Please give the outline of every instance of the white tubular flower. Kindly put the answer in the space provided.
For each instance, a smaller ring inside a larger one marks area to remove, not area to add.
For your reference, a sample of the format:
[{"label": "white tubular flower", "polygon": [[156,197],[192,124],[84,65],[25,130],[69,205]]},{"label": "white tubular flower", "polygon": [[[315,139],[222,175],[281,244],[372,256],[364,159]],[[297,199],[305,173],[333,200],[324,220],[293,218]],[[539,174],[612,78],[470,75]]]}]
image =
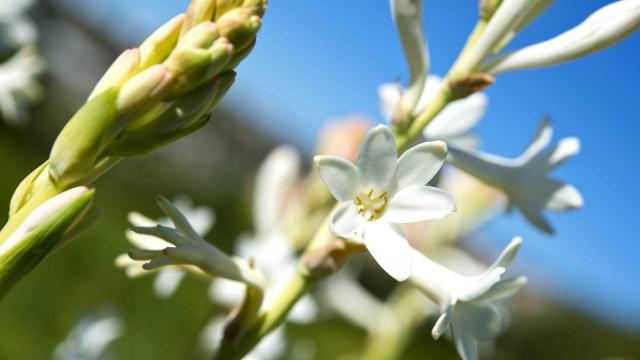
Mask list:
[{"label": "white tubular flower", "polygon": [[129,251],[129,256],[134,260],[147,262],[142,266],[146,270],[152,270],[167,266],[195,266],[203,272],[214,277],[221,277],[253,285],[259,287],[264,287],[264,279],[262,273],[253,269],[245,260],[227,255],[201,237],[183,214],[170,201],[160,197],[158,201],[160,207],[171,220],[176,228],[167,227],[159,224],[151,227],[133,227],[133,231],[139,234],[155,236],[171,244],[171,245],[159,250],[155,248],[134,248]]},{"label": "white tubular flower", "polygon": [[391,276],[399,281],[405,280],[411,272],[410,246],[394,224],[440,219],[455,210],[455,203],[452,197],[441,189],[425,186],[440,169],[444,162],[447,152],[446,143],[439,141],[422,143],[408,150],[398,159],[395,141],[388,127],[379,125],[368,132],[361,146],[357,166],[345,159],[333,156],[316,156],[314,161],[320,176],[331,193],[341,203],[331,217],[330,229],[337,236],[363,243],[381,267]]},{"label": "white tubular flower", "polygon": [[9,123],[15,125],[23,125],[26,117],[26,110],[29,104],[35,102],[40,98],[42,90],[40,85],[37,81],[37,76],[43,72],[44,68],[43,60],[38,55],[34,48],[27,46],[22,49],[8,60],[0,65],[0,103],[0,116]]},{"label": "white tubular flower", "polygon": [[[291,275],[296,271],[298,262],[295,251],[283,232],[283,223],[289,211],[294,210],[288,206],[291,189],[297,183],[302,159],[296,150],[288,146],[278,146],[267,156],[257,172],[255,186],[253,204],[253,220],[255,228],[255,233],[241,235],[236,244],[235,253],[239,256],[246,259],[254,259],[257,268],[263,271],[268,281],[268,285],[263,305],[266,309],[275,300],[275,296],[286,287]],[[213,302],[231,307],[236,305],[242,298],[244,294],[244,287],[239,284],[221,279],[215,279],[211,285],[209,295]],[[317,305],[311,296],[305,295],[293,308],[289,314],[288,320],[297,323],[309,323],[317,316]]]},{"label": "white tubular flower", "polygon": [[[429,55],[423,28],[422,15],[422,0],[391,0],[390,2],[392,15],[400,36],[402,44],[409,67],[410,73],[410,82],[408,90],[402,96],[397,108],[394,109],[393,115],[405,116],[410,115],[417,104],[423,90],[429,70]],[[399,114],[395,112],[397,110],[401,111]]]},{"label": "white tubular flower", "polygon": [[[206,235],[211,229],[215,222],[215,215],[211,209],[205,206],[201,206],[195,207],[189,198],[182,196],[174,199],[173,203],[180,211],[200,236]],[[164,267],[159,269],[153,285],[154,293],[161,298],[166,298],[170,296],[174,293],[184,277],[186,268],[178,267]],[[131,230],[127,230],[126,236],[130,243],[139,248],[153,250],[162,250],[173,245],[168,242],[160,238],[153,236],[139,234]],[[127,276],[133,278],[150,273],[143,268],[145,261],[133,260],[126,253],[118,256],[115,262],[118,267],[125,269]],[[159,224],[166,226],[171,226],[171,220],[167,217],[156,220],[152,220],[139,213],[133,212],[129,214],[129,221],[133,226],[146,227],[150,227]],[[189,268],[197,272],[197,268]]]},{"label": "white tubular flower", "polygon": [[538,132],[529,148],[520,157],[513,159],[508,159],[477,151],[470,151],[456,148],[452,146],[449,151],[448,162],[489,185],[501,189],[507,196],[511,204],[519,209],[529,222],[539,229],[551,235],[554,231],[552,227],[542,214],[542,210],[559,211],[573,210],[582,206],[583,202],[582,196],[576,188],[569,184],[547,177],[549,173],[570,158],[578,153],[580,148],[580,141],[576,138],[564,138],[556,146],[544,151],[550,142],[553,132],[549,122],[545,120],[541,125]]},{"label": "white tubular flower", "polygon": [[56,346],[53,355],[53,359],[58,360],[99,360],[106,359],[112,342],[121,337],[123,330],[123,321],[118,317],[111,315],[106,316],[93,316],[84,318],[79,321],[70,332],[66,339]]},{"label": "white tubular flower", "polygon": [[502,253],[492,266],[487,269],[483,274],[476,276],[463,276],[429,259],[416,250],[412,251],[413,270],[410,279],[417,287],[440,306],[442,313],[438,319],[432,331],[432,338],[436,339],[449,330],[460,356],[464,360],[474,360],[478,358],[478,341],[482,342],[494,339],[503,329],[505,322],[500,311],[496,306],[496,302],[511,296],[521,289],[527,282],[526,277],[519,277],[512,279],[503,279],[503,275],[515,256],[521,244],[521,238],[514,238],[511,243]]},{"label": "white tubular flower", "polygon": [[[428,140],[440,140],[463,147],[475,147],[478,141],[475,135],[471,133],[472,128],[478,123],[485,114],[488,102],[488,96],[481,92],[477,92],[465,98],[453,101],[430,122],[423,132],[424,137]],[[402,90],[398,84],[388,83],[381,85],[378,89],[380,107],[383,114],[387,119],[391,119],[401,97]],[[435,95],[442,84],[442,78],[435,75],[429,75],[419,101],[413,113],[413,117],[419,115]]]},{"label": "white tubular flower", "polygon": [[607,5],[596,11],[580,24],[573,28],[553,38],[498,57],[484,66],[485,71],[495,74],[516,70],[554,65],[575,59],[606,48],[620,41],[640,28],[640,0],[620,0]]}]

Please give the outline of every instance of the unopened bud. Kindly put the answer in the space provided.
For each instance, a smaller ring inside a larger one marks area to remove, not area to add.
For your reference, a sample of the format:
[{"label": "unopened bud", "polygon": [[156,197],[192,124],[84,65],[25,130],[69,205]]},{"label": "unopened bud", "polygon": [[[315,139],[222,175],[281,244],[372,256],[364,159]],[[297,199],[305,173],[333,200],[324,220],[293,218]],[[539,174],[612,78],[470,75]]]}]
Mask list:
[{"label": "unopened bud", "polygon": [[321,278],[331,275],[340,269],[348,259],[349,259],[355,254],[365,251],[364,245],[348,242],[338,238],[335,238],[321,246],[311,250],[303,255],[302,263],[305,269],[310,275]]},{"label": "unopened bud", "polygon": [[214,22],[206,21],[197,25],[184,35],[180,40],[176,50],[188,49],[192,48],[199,49],[208,49],[220,36],[218,27]]},{"label": "unopened bud", "polygon": [[128,80],[135,75],[139,68],[140,60],[140,50],[136,48],[137,49],[129,49],[123,52],[112,64],[97,84],[88,99],[90,99],[109,88],[118,88],[124,84]]},{"label": "unopened bud", "polygon": [[253,15],[249,9],[243,8],[238,8],[228,12],[217,21],[220,30],[220,34],[225,37],[238,49],[240,49],[250,44],[254,40],[255,36],[261,25],[261,20],[259,16]]},{"label": "unopened bud", "polygon": [[502,2],[502,0],[480,0],[479,3],[480,18],[483,20],[488,21],[493,15]]},{"label": "unopened bud", "polygon": [[181,29],[185,19],[185,14],[180,14],[172,19],[157,30],[142,43],[140,47],[140,68],[145,69],[153,65],[161,63],[166,59],[177,44]]},{"label": "unopened bud", "polygon": [[173,79],[172,73],[167,70],[163,65],[155,65],[132,78],[122,87],[117,100],[117,109],[120,114],[127,113],[152,104],[163,96],[168,89]]},{"label": "unopened bud", "polygon": [[192,0],[186,13],[185,21],[182,28],[182,35],[186,34],[190,30],[202,22],[209,21],[213,19],[216,8],[216,0]]},{"label": "unopened bud", "polygon": [[46,168],[48,165],[48,161],[44,163],[29,174],[19,185],[15,191],[11,199],[10,204],[9,217],[13,216],[16,213],[20,210],[24,204],[28,201],[34,187],[35,181]]}]

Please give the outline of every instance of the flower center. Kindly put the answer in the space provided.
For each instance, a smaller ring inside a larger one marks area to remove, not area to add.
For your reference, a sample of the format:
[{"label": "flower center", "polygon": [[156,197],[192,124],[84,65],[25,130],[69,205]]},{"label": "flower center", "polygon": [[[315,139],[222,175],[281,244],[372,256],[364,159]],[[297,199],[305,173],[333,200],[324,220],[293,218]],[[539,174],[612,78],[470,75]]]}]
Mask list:
[{"label": "flower center", "polygon": [[388,197],[386,192],[376,194],[373,189],[366,193],[361,193],[357,194],[354,200],[359,214],[369,221],[375,220],[380,218],[384,212],[388,201]]}]

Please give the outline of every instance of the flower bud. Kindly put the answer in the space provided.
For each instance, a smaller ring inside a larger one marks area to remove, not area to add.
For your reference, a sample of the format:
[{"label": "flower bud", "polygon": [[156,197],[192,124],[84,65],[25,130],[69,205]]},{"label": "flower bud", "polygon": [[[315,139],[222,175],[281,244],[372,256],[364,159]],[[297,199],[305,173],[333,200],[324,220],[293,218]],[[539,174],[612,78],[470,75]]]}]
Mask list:
[{"label": "flower bud", "polygon": [[172,19],[164,25],[158,29],[140,45],[140,68],[145,69],[153,65],[163,62],[173,50],[177,43],[180,35],[180,31],[185,20],[185,14],[180,14]]},{"label": "flower bud", "polygon": [[217,24],[210,21],[206,21],[196,26],[188,32],[181,38],[177,47],[176,51],[193,48],[200,49],[208,49],[220,36]]},{"label": "flower bud", "polygon": [[238,8],[228,12],[223,16],[217,20],[221,35],[229,39],[236,49],[240,49],[250,44],[254,40],[255,36],[261,25],[261,18],[252,14],[251,10],[244,8]]},{"label": "flower bud", "polygon": [[186,34],[190,30],[200,23],[204,21],[208,21],[213,19],[214,13],[216,9],[216,0],[192,0],[186,13],[185,20],[182,27],[182,35]]},{"label": "flower bud", "polygon": [[169,85],[172,83],[173,77],[172,73],[165,67],[161,65],[155,65],[144,71],[126,82],[119,93],[116,105],[119,114],[123,114],[143,108],[150,105],[161,98],[169,88]]},{"label": "flower bud", "polygon": [[48,255],[51,250],[65,237],[84,216],[90,207],[95,192],[86,187],[76,187],[52,198],[41,205],[29,215],[15,231],[0,246],[0,297],[6,294],[12,286]]},{"label": "flower bud", "polygon": [[136,48],[126,50],[115,60],[96,85],[89,98],[90,99],[110,88],[119,88],[128,80],[138,72],[140,61],[140,50]]},{"label": "flower bud", "polygon": [[43,172],[47,168],[49,161],[47,161],[37,168],[24,179],[19,185],[15,191],[11,199],[10,204],[9,217],[10,217],[17,213],[20,209],[28,200],[34,187],[36,180]]},{"label": "flower bud", "polygon": [[163,112],[153,118],[142,118],[135,121],[126,129],[113,142],[106,151],[110,156],[132,156],[144,154],[184,136],[198,129],[207,123],[212,109],[231,86],[235,77],[234,73],[230,72],[216,78],[208,83],[203,85],[187,94]]}]

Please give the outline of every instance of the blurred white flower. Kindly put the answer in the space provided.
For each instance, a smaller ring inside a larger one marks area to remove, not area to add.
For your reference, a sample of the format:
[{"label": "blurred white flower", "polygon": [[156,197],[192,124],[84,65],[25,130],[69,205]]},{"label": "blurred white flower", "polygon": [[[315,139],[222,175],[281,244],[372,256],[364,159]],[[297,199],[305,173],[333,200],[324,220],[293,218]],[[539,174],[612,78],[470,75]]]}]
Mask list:
[{"label": "blurred white flower", "polygon": [[43,72],[44,68],[44,63],[42,59],[34,48],[27,45],[5,62],[0,64],[0,116],[9,123],[15,125],[23,125],[26,119],[26,111],[29,104],[38,100],[41,96],[42,89],[40,85],[37,81],[37,76]]},{"label": "blurred white flower", "polygon": [[511,296],[521,289],[526,283],[526,278],[520,277],[509,279],[503,279],[504,273],[513,260],[521,244],[521,238],[514,238],[511,243],[502,253],[492,266],[478,276],[463,276],[426,257],[416,250],[412,251],[413,270],[410,279],[418,288],[440,306],[442,313],[438,319],[432,331],[432,336],[436,339],[449,330],[459,354],[463,360],[474,360],[478,358],[478,343],[492,340],[502,331],[505,325],[503,314],[497,306],[496,302]]},{"label": "blurred white flower", "polygon": [[[235,253],[245,259],[254,259],[256,267],[265,273],[268,283],[263,306],[268,307],[273,301],[275,296],[285,288],[291,276],[296,270],[298,262],[294,249],[284,233],[283,228],[286,217],[284,213],[286,202],[292,187],[298,180],[301,162],[300,156],[295,149],[288,146],[281,146],[274,149],[266,158],[260,167],[256,176],[253,205],[253,220],[256,231],[252,234],[242,234],[236,243]],[[216,303],[232,307],[239,303],[244,293],[244,286],[220,279],[215,279],[210,288],[210,298]],[[311,295],[305,295],[294,307],[289,315],[288,320],[299,323],[307,323],[313,320],[317,313],[317,307]],[[295,209],[287,208],[287,213]]]},{"label": "blurred white flower", "polygon": [[4,18],[0,14],[0,55],[11,51],[26,45],[33,45],[37,41],[38,33],[34,24],[29,18],[22,16]]},{"label": "blurred white flower", "polygon": [[171,244],[161,249],[154,247],[150,248],[144,247],[131,249],[128,253],[133,260],[144,261],[143,268],[148,271],[168,266],[187,266],[196,267],[202,272],[214,277],[221,277],[253,285],[261,288],[264,287],[264,279],[262,273],[256,270],[245,260],[227,255],[201,237],[180,210],[167,200],[161,197],[158,200],[158,204],[165,213],[171,220],[175,228],[164,226],[159,224],[154,226],[132,227],[133,231],[139,234],[154,236]]},{"label": "blurred white flower", "polygon": [[[453,101],[432,120],[423,131],[424,137],[428,140],[439,140],[465,147],[475,147],[478,141],[475,135],[471,133],[472,128],[479,122],[486,112],[488,97],[483,92],[477,92],[465,98]],[[378,89],[379,101],[382,113],[387,119],[391,120],[402,95],[402,90],[398,84],[382,84]],[[418,103],[413,113],[414,117],[421,113],[436,94],[443,81],[439,76],[430,75],[427,80]]]},{"label": "blurred white flower", "polygon": [[554,65],[575,59],[606,48],[620,41],[634,32],[640,27],[640,0],[621,0],[609,4],[599,9],[577,26],[553,38],[498,57],[490,61],[482,68],[486,71],[495,74],[516,70]]},{"label": "blurred white flower", "polygon": [[[269,333],[249,354],[243,357],[244,360],[272,360],[281,358],[285,351],[287,346],[286,336],[283,326]],[[213,354],[217,350],[221,340],[224,329],[224,317],[215,317],[207,324],[201,333],[199,339],[200,347],[209,355]]]},{"label": "blurred white flower", "polygon": [[[205,206],[201,206],[195,207],[190,199],[185,196],[181,196],[174,199],[173,203],[186,218],[191,225],[200,236],[205,236],[213,227],[215,223],[215,213],[209,208]],[[158,297],[167,298],[173,294],[183,279],[185,274],[185,269],[178,267],[164,267],[157,270],[157,274],[153,286],[154,292]],[[154,236],[139,234],[131,230],[126,230],[126,236],[130,243],[139,248],[154,250],[162,250],[173,245],[168,242],[160,238]],[[125,269],[127,276],[134,278],[143,275],[150,274],[142,267],[146,261],[132,260],[127,253],[119,255],[116,259],[116,265],[121,268]],[[144,227],[154,226],[158,224],[165,226],[171,226],[171,221],[167,216],[157,220],[152,220],[136,212],[129,213],[129,221],[133,226]]]},{"label": "blurred white flower", "polygon": [[501,189],[507,196],[511,204],[519,209],[529,222],[546,233],[553,233],[553,228],[542,214],[542,210],[561,211],[571,210],[581,207],[583,203],[582,197],[576,188],[571,185],[548,177],[548,173],[579,152],[581,142],[576,138],[564,138],[556,146],[544,151],[550,142],[553,132],[549,122],[545,120],[541,125],[531,145],[522,155],[514,159],[509,159],[477,151],[472,151],[451,146],[447,160],[451,164],[491,186]]},{"label": "blurred white flower", "polygon": [[405,280],[411,272],[410,246],[394,224],[422,221],[441,218],[455,210],[455,202],[449,194],[440,189],[424,185],[440,170],[447,153],[446,144],[440,141],[422,143],[408,150],[398,159],[395,142],[391,131],[385,126],[379,125],[368,132],[361,147],[357,166],[345,159],[333,156],[316,156],[314,160],[320,176],[329,190],[341,204],[332,214],[330,225],[331,230],[334,234],[343,238],[363,243],[380,266],[391,276],[400,281]]},{"label": "blurred white flower", "polygon": [[35,0],[2,0],[0,3],[0,19],[8,19],[16,16],[26,11],[33,4]]},{"label": "blurred white flower", "polygon": [[123,332],[123,322],[119,317],[111,315],[93,315],[81,319],[70,332],[66,339],[55,347],[53,358],[56,360],[105,360],[110,358],[109,349],[111,343],[120,337]]}]

